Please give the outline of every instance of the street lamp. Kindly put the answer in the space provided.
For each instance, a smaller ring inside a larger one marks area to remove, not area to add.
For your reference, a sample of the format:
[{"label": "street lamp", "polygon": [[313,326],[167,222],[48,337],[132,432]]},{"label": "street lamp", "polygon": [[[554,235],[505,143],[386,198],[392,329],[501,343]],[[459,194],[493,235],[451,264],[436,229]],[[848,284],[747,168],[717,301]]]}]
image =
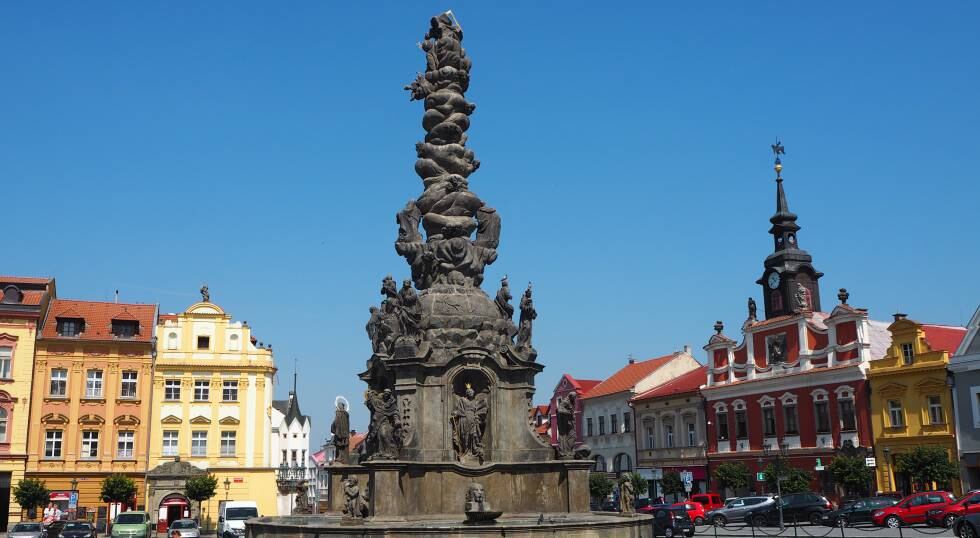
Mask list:
[{"label": "street lamp", "polygon": [[228,500],[230,489],[231,483],[230,478],[226,477],[223,483],[225,489],[226,495],[226,501]]},{"label": "street lamp", "polygon": [[783,468],[781,462],[781,458],[785,458],[788,453],[788,443],[783,439],[776,448],[766,442],[763,446],[763,451],[766,458],[773,457],[775,462],[774,468],[776,476],[776,482],[777,496],[779,499],[778,509],[779,513],[779,525],[781,530],[785,529],[783,511],[783,501],[781,497],[781,481],[786,478],[783,473]]}]

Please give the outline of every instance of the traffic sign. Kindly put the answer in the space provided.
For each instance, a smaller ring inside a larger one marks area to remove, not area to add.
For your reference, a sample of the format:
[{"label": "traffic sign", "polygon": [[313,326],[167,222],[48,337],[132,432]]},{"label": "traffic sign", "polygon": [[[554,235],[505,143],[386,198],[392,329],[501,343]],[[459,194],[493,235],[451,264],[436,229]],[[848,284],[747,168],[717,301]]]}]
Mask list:
[{"label": "traffic sign", "polygon": [[876,458],[874,457],[868,457],[865,459],[865,463],[867,467],[871,467],[872,468],[876,467]]},{"label": "traffic sign", "polygon": [[681,481],[685,483],[686,484],[692,484],[693,482],[693,473],[689,471],[681,471],[680,474]]},{"label": "traffic sign", "polygon": [[70,494],[68,507],[70,508],[68,509],[75,509],[77,508],[78,496],[78,492],[73,490]]},{"label": "traffic sign", "polygon": [[763,472],[758,472],[756,476],[756,480],[761,482],[765,481],[765,473]]}]

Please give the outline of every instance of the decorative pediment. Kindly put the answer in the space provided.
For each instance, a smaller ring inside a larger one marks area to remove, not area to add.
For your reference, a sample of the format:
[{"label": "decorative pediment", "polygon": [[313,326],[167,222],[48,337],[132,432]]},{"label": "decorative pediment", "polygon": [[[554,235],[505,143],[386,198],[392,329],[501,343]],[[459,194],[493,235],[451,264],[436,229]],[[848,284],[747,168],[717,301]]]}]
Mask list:
[{"label": "decorative pediment", "polygon": [[128,426],[136,426],[140,424],[140,421],[138,417],[133,415],[120,415],[114,419],[113,423],[117,425]]},{"label": "decorative pediment", "polygon": [[919,393],[934,393],[946,391],[948,390],[945,379],[931,378],[925,378],[914,385]]},{"label": "decorative pediment", "polygon": [[168,415],[161,420],[161,424],[181,424],[182,422],[181,418],[173,415]]},{"label": "decorative pediment", "polygon": [[241,422],[235,417],[228,416],[220,419],[218,424],[225,425],[237,425]]},{"label": "decorative pediment", "polygon": [[106,423],[104,418],[100,416],[92,414],[82,415],[78,420],[78,423],[82,425],[93,426],[100,426]]},{"label": "decorative pediment", "polygon": [[793,405],[797,403],[797,397],[794,393],[786,392],[779,397],[779,399],[783,405]]},{"label": "decorative pediment", "polygon": [[900,396],[904,395],[908,387],[905,385],[894,382],[890,382],[879,388],[877,392],[885,396]]},{"label": "decorative pediment", "polygon": [[17,401],[16,398],[11,397],[10,394],[5,391],[0,390],[0,404],[13,403]]},{"label": "decorative pediment", "polygon": [[758,403],[763,407],[771,407],[774,405],[775,399],[769,395],[765,395],[758,399]]},{"label": "decorative pediment", "polygon": [[197,416],[188,421],[192,424],[198,425],[201,424],[211,424],[211,420],[203,416]]},{"label": "decorative pediment", "polygon": [[4,332],[0,332],[0,340],[6,341],[15,342],[18,340],[18,336],[14,335]]},{"label": "decorative pediment", "polygon": [[67,416],[57,413],[50,413],[41,417],[41,423],[46,424],[57,424],[66,425],[70,422]]}]

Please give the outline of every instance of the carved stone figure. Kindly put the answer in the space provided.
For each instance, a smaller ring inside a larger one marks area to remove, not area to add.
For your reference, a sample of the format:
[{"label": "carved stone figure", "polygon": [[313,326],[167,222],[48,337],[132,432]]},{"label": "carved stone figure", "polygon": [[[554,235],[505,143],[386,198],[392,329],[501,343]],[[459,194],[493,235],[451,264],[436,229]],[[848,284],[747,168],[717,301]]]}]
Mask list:
[{"label": "carved stone figure", "polygon": [[619,497],[621,513],[626,514],[634,513],[635,509],[635,501],[634,486],[628,474],[625,474],[620,478],[619,483],[620,497]]},{"label": "carved stone figure", "polygon": [[389,388],[382,391],[367,390],[365,394],[365,403],[370,412],[370,421],[369,430],[365,440],[368,445],[365,453],[369,460],[389,460],[398,459],[401,442],[401,422],[396,398]]},{"label": "carved stone figure", "polygon": [[532,348],[532,330],[533,320],[536,318],[537,314],[533,304],[532,297],[531,285],[530,282],[522,297],[520,304],[520,317],[516,345],[519,350],[527,350]]},{"label": "carved stone figure", "polygon": [[474,482],[469,486],[465,495],[465,500],[464,511],[467,517],[467,523],[472,524],[482,522],[489,522],[494,520],[500,516],[502,512],[492,512],[489,502],[487,502],[484,488],[482,484]]},{"label": "carved stone figure", "polygon": [[749,297],[748,300],[748,320],[757,320],[757,307],[756,303],[753,298]]},{"label": "carved stone figure", "polygon": [[576,394],[572,392],[564,396],[557,397],[556,406],[558,443],[556,449],[557,454],[560,459],[586,459],[592,452],[588,445],[577,443],[577,430],[575,421],[576,399]]},{"label": "carved stone figure", "polygon": [[509,320],[512,320],[514,312],[514,306],[509,303],[513,298],[509,286],[508,278],[506,276],[501,279],[500,289],[496,293],[495,303],[499,310],[502,316]]},{"label": "carved stone figure", "polygon": [[487,416],[489,411],[487,402],[484,394],[477,395],[470,384],[467,384],[464,395],[456,397],[454,409],[451,415],[451,422],[453,430],[453,443],[457,460],[463,463],[483,462],[484,456],[483,437],[486,425]]},{"label": "carved stone figure", "polygon": [[311,514],[312,512],[312,507],[310,503],[308,492],[309,486],[307,480],[301,480],[296,487],[296,495],[292,514],[296,515]]},{"label": "carved stone figure", "polygon": [[398,294],[399,306],[399,316],[401,335],[418,340],[421,336],[420,331],[420,325],[422,314],[418,296],[416,292],[412,287],[412,280],[404,280],[403,285]]},{"label": "carved stone figure", "polygon": [[777,364],[785,362],[785,335],[782,334],[767,336],[767,345],[769,364]]},{"label": "carved stone figure", "polygon": [[381,316],[379,308],[372,305],[369,309],[370,317],[366,325],[366,331],[372,343],[372,350],[375,354],[380,351],[383,340],[381,326]]},{"label": "carved stone figure", "polygon": [[210,302],[210,295],[208,286],[205,284],[201,287],[200,291],[202,298],[202,302]]},{"label": "carved stone figure", "polygon": [[797,308],[799,312],[806,312],[810,310],[809,293],[810,293],[808,289],[800,283],[796,283],[795,297]]},{"label": "carved stone figure", "polygon": [[343,509],[343,513],[346,518],[361,519],[368,516],[369,511],[368,496],[361,490],[356,476],[350,476],[343,480],[345,500]]},{"label": "carved stone figure", "polygon": [[419,209],[413,200],[409,200],[404,209],[398,213],[396,219],[399,225],[399,230],[398,241],[403,242],[416,242],[421,241],[422,237],[419,231],[419,224],[421,217]]},{"label": "carved stone figure", "polygon": [[336,450],[334,461],[347,464],[349,455],[350,427],[348,405],[346,400],[338,396],[335,401],[335,417],[331,427],[331,431],[333,444]]}]

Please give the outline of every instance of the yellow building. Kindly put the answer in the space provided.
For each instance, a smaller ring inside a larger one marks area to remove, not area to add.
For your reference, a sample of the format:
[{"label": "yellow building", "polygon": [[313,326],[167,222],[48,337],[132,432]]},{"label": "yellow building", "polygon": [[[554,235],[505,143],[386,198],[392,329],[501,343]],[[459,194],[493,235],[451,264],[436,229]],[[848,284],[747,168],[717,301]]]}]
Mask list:
[{"label": "yellow building", "polygon": [[246,322],[236,322],[217,305],[211,302],[203,289],[204,301],[191,305],[184,313],[160,315],[157,328],[157,356],[154,378],[154,413],[151,431],[147,508],[157,519],[159,529],[175,518],[197,516],[198,505],[184,497],[184,479],[203,469],[214,474],[218,481],[217,495],[202,505],[201,524],[214,526],[219,499],[255,500],[262,515],[276,515],[276,472],[271,463],[271,420],[274,366],[272,349],[256,342]]},{"label": "yellow building", "polygon": [[[950,356],[966,333],[966,328],[924,324],[907,319],[904,314],[895,314],[895,320],[888,328],[892,336],[891,346],[886,356],[870,363],[868,378],[871,390],[871,416],[877,462],[877,483],[880,490],[910,494],[916,486],[908,477],[895,471],[896,457],[917,446],[932,445],[946,448],[952,462],[958,461],[951,391],[947,383],[947,366]],[[961,486],[958,480],[951,485],[955,494],[961,494]],[[929,487],[943,487],[940,483]]]},{"label": "yellow building", "polygon": [[30,396],[33,377],[35,347],[40,327],[50,301],[55,295],[55,283],[53,279],[0,276],[0,373],[0,531],[6,531],[8,523],[20,521],[22,517],[21,508],[10,492],[24,476],[27,457],[27,444],[30,419]]}]

